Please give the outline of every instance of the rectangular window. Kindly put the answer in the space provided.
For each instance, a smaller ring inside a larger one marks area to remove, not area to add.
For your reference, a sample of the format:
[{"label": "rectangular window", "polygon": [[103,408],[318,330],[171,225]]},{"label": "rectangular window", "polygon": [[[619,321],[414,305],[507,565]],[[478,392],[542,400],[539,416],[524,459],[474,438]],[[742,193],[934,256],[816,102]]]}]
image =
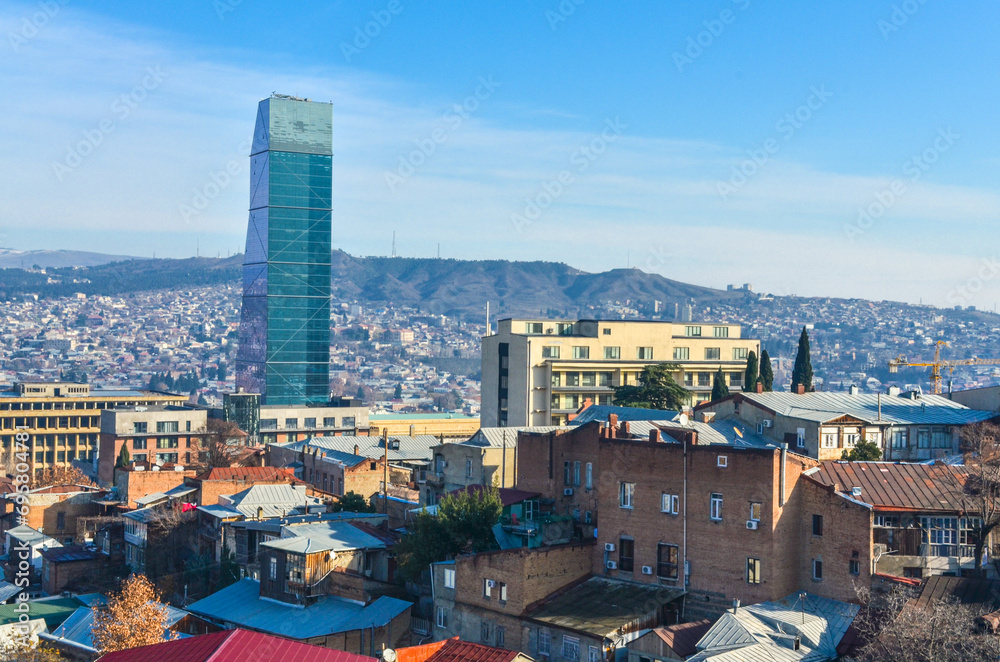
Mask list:
[{"label": "rectangular window", "polygon": [[741,387],[743,386],[743,382],[744,374],[740,372],[736,372],[732,373],[728,373],[730,386]]},{"label": "rectangular window", "polygon": [[752,521],[761,521],[762,504],[758,502],[750,502],[750,515],[749,519]]},{"label": "rectangular window", "polygon": [[823,516],[815,514],[812,517],[812,534],[815,536],[823,536]]},{"label": "rectangular window", "polygon": [[694,384],[694,373],[689,372],[685,372],[683,378],[684,386],[688,387],[692,387]]},{"label": "rectangular window", "polygon": [[633,572],[634,568],[634,540],[627,538],[619,538],[619,561],[618,566],[619,570],[626,572]]},{"label": "rectangular window", "polygon": [[542,358],[559,359],[560,357],[560,346],[543,346],[542,351]]},{"label": "rectangular window", "polygon": [[673,360],[689,360],[690,356],[690,348],[686,347],[675,347],[673,351]]},{"label": "rectangular window", "polygon": [[805,447],[805,437],[806,433],[805,428],[797,428],[796,433],[796,444],[799,449]]},{"label": "rectangular window", "polygon": [[436,623],[437,627],[444,628],[448,628],[448,611],[444,607],[438,606],[436,609]]},{"label": "rectangular window", "polygon": [[679,513],[679,495],[664,493],[661,496],[661,512],[668,514],[675,515]]},{"label": "rectangular window", "polygon": [[749,349],[744,347],[742,348],[733,348],[732,353],[733,359],[734,361],[745,360],[748,358]]},{"label": "rectangular window", "polygon": [[588,646],[588,662],[602,662],[602,656],[600,648],[596,646]]},{"label": "rectangular window", "polygon": [[604,347],[604,359],[609,360],[616,360],[620,359],[620,347],[614,346],[616,347]]},{"label": "rectangular window", "polygon": [[612,334],[612,330],[609,328],[603,328],[602,331],[602,335],[610,335]]},{"label": "rectangular window", "polygon": [[907,429],[903,428],[892,428],[890,435],[892,449],[902,450],[907,448]]},{"label": "rectangular window", "polygon": [[836,429],[822,429],[821,434],[821,440],[823,448],[836,448],[838,444],[838,435]]},{"label": "rectangular window", "polygon": [[557,323],[557,331],[559,335],[571,335],[573,332],[573,323]]},{"label": "rectangular window", "polygon": [[526,333],[531,334],[543,334],[543,324],[540,322],[526,322]]},{"label": "rectangular window", "polygon": [[562,383],[561,373],[555,372],[551,374],[551,387],[560,387]]},{"label": "rectangular window", "polygon": [[491,597],[492,593],[493,584],[493,580],[488,579],[484,579],[483,581],[484,591],[483,596],[488,599]]},{"label": "rectangular window", "polygon": [[304,427],[307,429],[316,429],[316,417],[308,417],[304,419]]},{"label": "rectangular window", "polygon": [[481,640],[485,643],[489,644],[491,639],[491,635],[492,629],[489,622],[485,621],[481,621]]},{"label": "rectangular window", "polygon": [[585,468],[585,486],[588,490],[592,489],[593,485],[593,467],[592,463],[588,462]]},{"label": "rectangular window", "polygon": [[146,434],[148,430],[148,422],[133,422],[133,433],[138,434]]},{"label": "rectangular window", "polygon": [[723,496],[721,493],[712,493],[710,499],[710,519],[717,521],[722,521]]},{"label": "rectangular window", "polygon": [[277,575],[277,559],[272,556],[269,560],[269,579],[275,582]]},{"label": "rectangular window", "polygon": [[620,485],[620,507],[629,509],[633,508],[634,493],[635,487],[635,483],[627,482],[622,482]]},{"label": "rectangular window", "polygon": [[[336,428],[336,417],[324,417],[323,422],[323,426],[326,428]],[[261,422],[262,430],[263,428],[263,419]]]},{"label": "rectangular window", "polygon": [[718,338],[729,338],[729,327],[713,327],[713,337]]},{"label": "rectangular window", "polygon": [[637,350],[637,360],[653,360],[653,347],[638,347]]},{"label": "rectangular window", "polygon": [[134,449],[143,450],[147,448],[147,439],[143,438],[134,439],[132,445]]},{"label": "rectangular window", "polygon": [[158,421],[156,424],[156,429],[157,433],[179,432],[179,421]]},{"label": "rectangular window", "polygon": [[495,630],[495,637],[494,639],[496,647],[503,647],[505,643],[505,628],[502,626],[497,626]]},{"label": "rectangular window", "polygon": [[466,458],[466,478],[473,478],[473,464],[471,458]]},{"label": "rectangular window", "polygon": [[661,578],[676,580],[678,577],[678,550],[678,546],[673,544],[659,543],[657,549],[657,576]]},{"label": "rectangular window", "polygon": [[592,387],[596,386],[597,378],[597,374],[594,372],[583,372],[581,384],[585,387]]},{"label": "rectangular window", "polygon": [[296,429],[298,426],[298,418],[285,418],[285,429]]},{"label": "rectangular window", "polygon": [[566,660],[573,662],[579,662],[579,653],[580,639],[577,637],[572,637],[567,635],[563,635],[562,640],[562,645],[561,656]]},{"label": "rectangular window", "polygon": [[849,560],[849,574],[854,575],[860,575],[860,560]]},{"label": "rectangular window", "polygon": [[581,463],[575,460],[573,468],[573,486],[580,486],[581,470]]},{"label": "rectangular window", "polygon": [[812,562],[813,574],[813,579],[819,581],[823,579],[823,561],[815,558]]},{"label": "rectangular window", "polygon": [[277,419],[260,419],[259,426],[261,430],[273,430],[277,429]]},{"label": "rectangular window", "polygon": [[720,360],[721,354],[721,348],[705,348],[705,360]]},{"label": "rectangular window", "polygon": [[569,372],[565,374],[565,385],[568,387],[576,387],[580,386],[580,374],[577,372]]},{"label": "rectangular window", "polygon": [[749,558],[747,560],[747,582],[751,584],[761,584],[761,559]]},{"label": "rectangular window", "polygon": [[707,372],[698,372],[698,386],[702,387],[706,387],[711,385],[711,373]]},{"label": "rectangular window", "polygon": [[702,334],[702,326],[685,326],[685,336],[692,337],[700,337]]},{"label": "rectangular window", "polygon": [[573,486],[572,477],[572,463],[569,461],[564,461],[564,486]]},{"label": "rectangular window", "polygon": [[342,426],[346,428],[355,428],[355,417],[344,417],[342,420]]},{"label": "rectangular window", "polygon": [[161,449],[178,448],[179,443],[178,438],[174,437],[162,437],[157,439],[157,448]]},{"label": "rectangular window", "polygon": [[609,387],[613,386],[613,372],[600,372],[599,375],[599,386],[604,387]]},{"label": "rectangular window", "polygon": [[507,587],[506,583],[502,582],[497,582],[499,600],[502,602],[507,602]]},{"label": "rectangular window", "polygon": [[573,346],[573,359],[589,359],[589,347],[583,346]]},{"label": "rectangular window", "polygon": [[548,629],[544,628],[540,628],[537,637],[537,652],[541,655],[550,655],[551,651],[551,635]]},{"label": "rectangular window", "polygon": [[455,570],[447,567],[444,571],[444,587],[446,588],[455,589]]}]

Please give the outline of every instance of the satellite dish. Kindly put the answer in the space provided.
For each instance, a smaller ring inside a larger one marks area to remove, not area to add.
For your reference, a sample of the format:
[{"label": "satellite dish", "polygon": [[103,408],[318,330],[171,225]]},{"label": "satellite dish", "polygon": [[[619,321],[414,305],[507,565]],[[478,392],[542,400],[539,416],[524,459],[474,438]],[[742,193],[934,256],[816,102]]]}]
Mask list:
[{"label": "satellite dish", "polygon": [[681,413],[678,418],[680,425],[685,426],[689,423],[689,418],[686,414],[682,413]]},{"label": "satellite dish", "polygon": [[388,648],[383,650],[382,655],[383,662],[396,662],[397,658],[397,653],[392,649]]}]

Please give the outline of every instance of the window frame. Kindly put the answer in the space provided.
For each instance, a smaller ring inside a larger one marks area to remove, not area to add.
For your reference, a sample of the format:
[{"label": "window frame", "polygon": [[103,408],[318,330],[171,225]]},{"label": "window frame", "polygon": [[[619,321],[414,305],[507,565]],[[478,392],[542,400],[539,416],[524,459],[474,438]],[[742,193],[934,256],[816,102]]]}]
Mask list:
[{"label": "window frame", "polygon": [[749,584],[761,584],[761,561],[759,558],[747,557],[746,574],[746,582]]},{"label": "window frame", "polygon": [[670,515],[678,515],[679,511],[679,495],[665,492],[661,493],[661,512]]},{"label": "window frame", "polygon": [[620,501],[620,508],[630,510],[634,509],[635,483],[631,482],[621,481],[619,493]]},{"label": "window frame", "polygon": [[619,360],[621,357],[621,346],[604,346],[604,360]]},{"label": "window frame", "polygon": [[[634,572],[635,562],[635,543],[634,539],[626,537],[620,537],[618,543],[618,570],[622,572]],[[629,554],[626,554],[626,549],[628,550]]]},{"label": "window frame", "polygon": [[724,499],[722,493],[711,493],[710,500],[710,520],[719,522],[723,521],[723,509]]},{"label": "window frame", "polygon": [[443,582],[444,588],[455,589],[455,568],[445,568],[443,575]]},{"label": "window frame", "polygon": [[[679,556],[679,546],[672,543],[663,543],[661,542],[657,544],[657,562],[656,573],[658,578],[670,580],[677,580],[679,576],[680,557]],[[666,560],[664,560],[664,551],[667,552]],[[672,558],[673,561],[668,560]],[[670,571],[672,568],[672,575]]]}]

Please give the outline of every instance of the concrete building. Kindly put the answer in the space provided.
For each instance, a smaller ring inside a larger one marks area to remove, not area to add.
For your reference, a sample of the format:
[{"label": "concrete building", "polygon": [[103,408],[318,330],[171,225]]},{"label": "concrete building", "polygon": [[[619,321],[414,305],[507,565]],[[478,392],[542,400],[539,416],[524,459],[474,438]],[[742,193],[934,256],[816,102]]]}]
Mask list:
[{"label": "concrete building", "polygon": [[37,475],[49,468],[70,466],[73,461],[95,463],[98,455],[102,411],[137,406],[148,407],[170,405],[179,406],[187,401],[187,396],[152,391],[91,389],[88,384],[65,382],[23,382],[15,384],[12,390],[0,393],[0,442],[4,453],[9,459],[16,450],[15,434],[21,432],[28,434],[25,451],[32,471]]},{"label": "concrete building", "polygon": [[237,424],[249,437],[248,441],[252,446],[301,440],[313,436],[357,435],[369,433],[369,410],[357,400],[346,398],[334,398],[321,405],[262,405],[260,395],[246,392],[225,394],[222,411],[215,411],[212,415]]},{"label": "concrete building", "polygon": [[498,322],[497,333],[482,338],[482,389],[481,422],[483,427],[503,427],[563,425],[588,399],[595,404],[610,406],[615,386],[636,385],[644,366],[673,362],[680,367],[673,378],[690,392],[693,404],[707,399],[711,392],[713,375],[721,368],[730,389],[741,389],[748,354],[751,350],[759,355],[759,341],[742,337],[740,324],[678,324],[666,322],[640,321],[503,319]]},{"label": "concrete building", "polygon": [[199,462],[199,454],[203,439],[207,434],[207,410],[176,406],[135,406],[125,408],[107,409],[101,412],[101,427],[98,460],[98,479],[101,485],[112,485],[115,481],[114,476],[115,466],[122,448],[127,447],[132,463],[168,464],[185,466]]}]

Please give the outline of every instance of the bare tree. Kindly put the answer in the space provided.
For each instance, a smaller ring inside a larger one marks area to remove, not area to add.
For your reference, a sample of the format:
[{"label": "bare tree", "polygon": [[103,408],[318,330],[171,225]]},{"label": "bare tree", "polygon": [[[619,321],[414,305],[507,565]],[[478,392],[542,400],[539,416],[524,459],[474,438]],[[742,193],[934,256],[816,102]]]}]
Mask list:
[{"label": "bare tree", "polygon": [[252,452],[246,445],[247,435],[233,422],[209,418],[207,425],[207,432],[200,440],[198,450],[198,467],[204,471],[217,467],[249,466],[252,462]]},{"label": "bare tree", "polygon": [[990,534],[1000,523],[1000,426],[990,422],[984,422],[962,428],[962,451],[964,455],[965,468],[968,473],[964,486],[964,499],[967,505],[966,510],[979,516],[978,526],[971,526],[975,544],[975,567],[977,575],[981,574],[984,547],[988,542]]},{"label": "bare tree", "polygon": [[120,591],[109,596],[107,606],[95,613],[92,634],[95,648],[104,653],[159,643],[166,639],[165,634],[168,613],[166,607],[160,603],[162,597],[153,585],[144,575],[136,574],[129,577],[123,583]]},{"label": "bare tree", "polygon": [[43,470],[31,483],[31,489],[35,489],[55,485],[79,485],[94,486],[93,482],[82,470],[77,467],[69,466],[55,466]]}]

